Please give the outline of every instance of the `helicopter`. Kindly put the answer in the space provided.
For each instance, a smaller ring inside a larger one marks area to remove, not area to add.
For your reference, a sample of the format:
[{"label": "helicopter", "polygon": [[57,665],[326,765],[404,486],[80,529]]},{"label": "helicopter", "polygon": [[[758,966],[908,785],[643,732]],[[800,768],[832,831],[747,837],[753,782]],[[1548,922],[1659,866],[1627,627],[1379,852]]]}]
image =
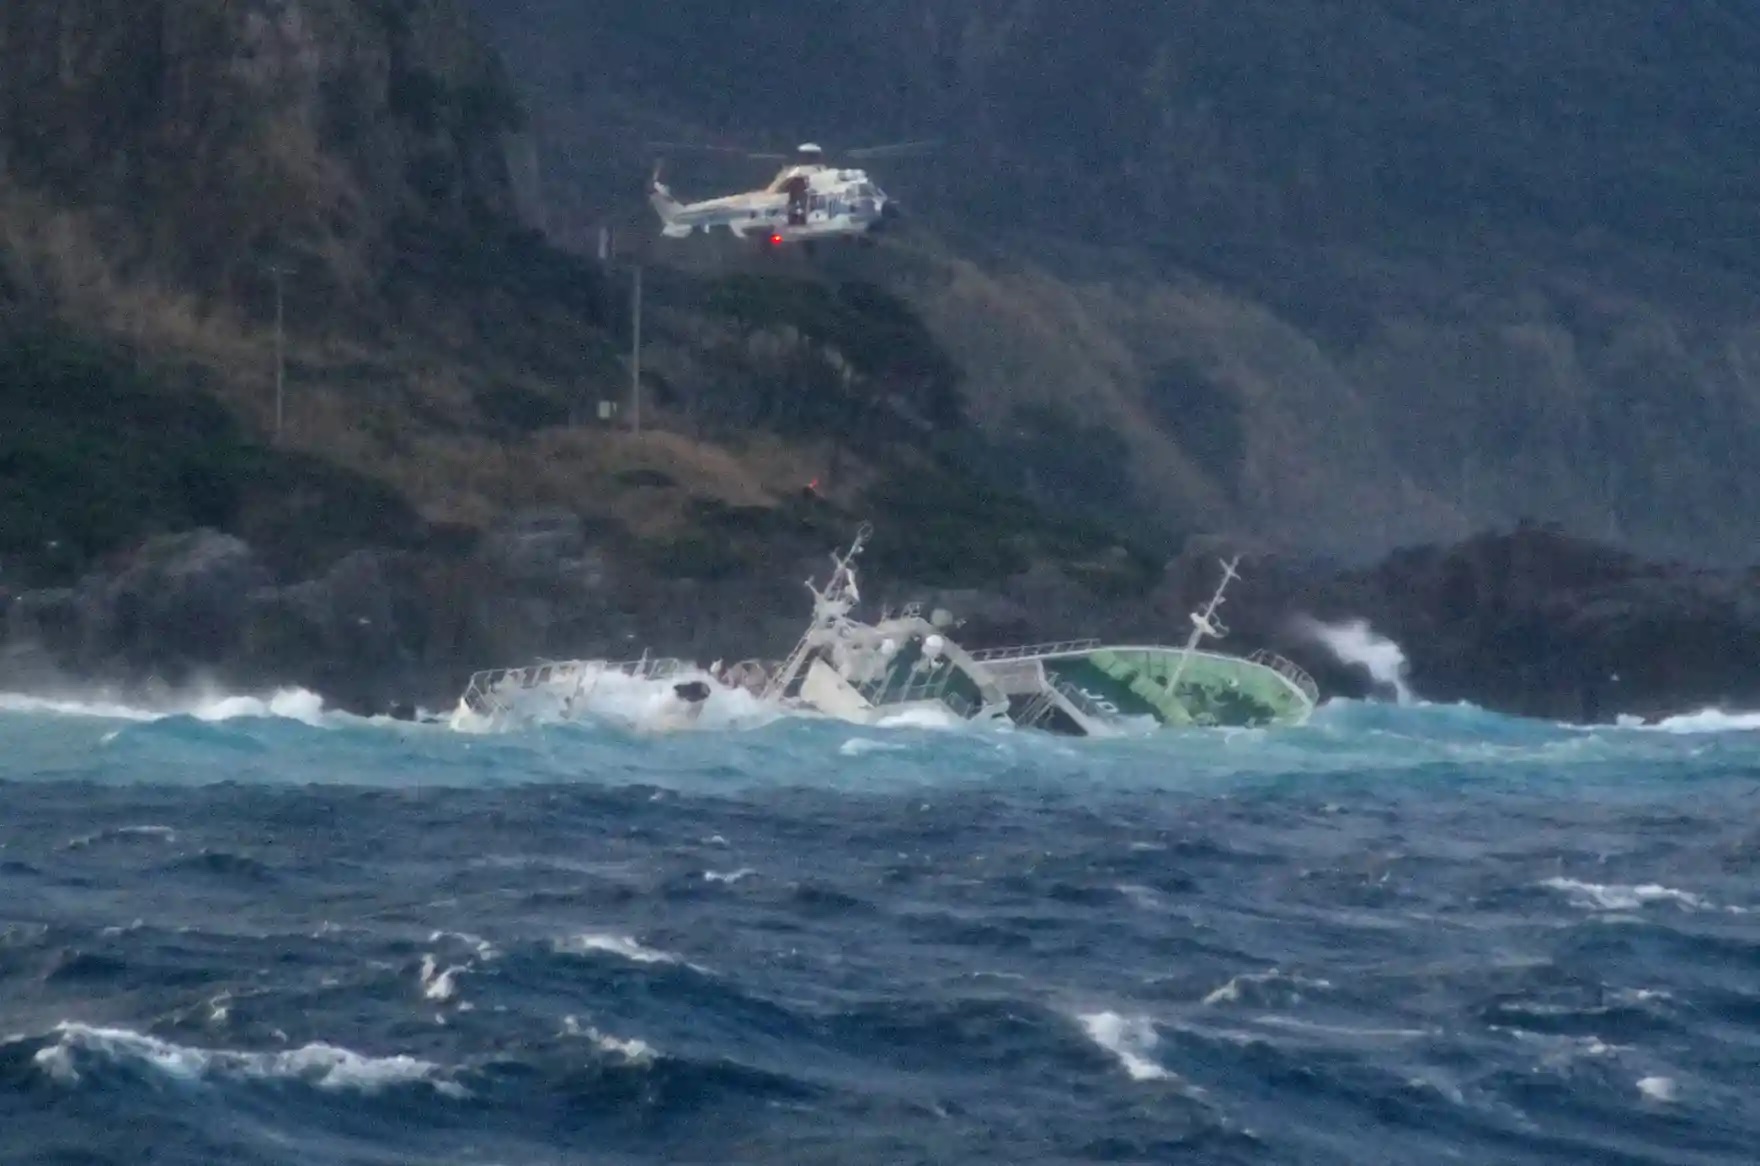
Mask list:
[{"label": "helicopter", "polygon": [[[650,181],[649,200],[661,220],[663,236],[681,239],[722,226],[738,239],[757,237],[773,247],[802,242],[810,250],[815,241],[840,238],[872,243],[874,235],[901,217],[897,204],[864,170],[827,164],[824,150],[816,143],[802,143],[791,159],[786,154],[751,152],[725,147],[651,143],[659,148],[734,154],[756,159],[782,159],[788,162],[765,188],[696,202],[680,202],[661,180],[659,163]],[[845,151],[845,157],[853,160],[902,155],[934,147],[935,142],[917,141]]]}]

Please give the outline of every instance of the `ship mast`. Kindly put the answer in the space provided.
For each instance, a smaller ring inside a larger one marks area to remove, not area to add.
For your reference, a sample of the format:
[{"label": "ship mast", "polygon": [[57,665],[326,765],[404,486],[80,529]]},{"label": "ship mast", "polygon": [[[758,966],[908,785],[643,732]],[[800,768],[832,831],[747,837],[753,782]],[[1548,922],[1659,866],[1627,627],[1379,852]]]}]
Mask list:
[{"label": "ship mast", "polygon": [[1170,694],[1176,693],[1191,656],[1205,636],[1222,640],[1228,633],[1228,629],[1216,616],[1216,612],[1225,601],[1225,592],[1229,583],[1239,577],[1236,569],[1241,557],[1237,555],[1228,561],[1219,563],[1223,569],[1223,575],[1207,604],[1199,611],[1192,612],[1190,617],[1194,626],[1167,686]]},{"label": "ship mast", "polygon": [[838,627],[844,622],[860,599],[854,564],[873,532],[872,524],[863,522],[848,550],[842,554],[831,554],[834,569],[824,588],[820,588],[809,578],[805,584],[813,598],[813,614],[811,622],[787,660],[769,677],[761,694],[762,700],[772,700],[784,694],[818,642],[815,633]]}]

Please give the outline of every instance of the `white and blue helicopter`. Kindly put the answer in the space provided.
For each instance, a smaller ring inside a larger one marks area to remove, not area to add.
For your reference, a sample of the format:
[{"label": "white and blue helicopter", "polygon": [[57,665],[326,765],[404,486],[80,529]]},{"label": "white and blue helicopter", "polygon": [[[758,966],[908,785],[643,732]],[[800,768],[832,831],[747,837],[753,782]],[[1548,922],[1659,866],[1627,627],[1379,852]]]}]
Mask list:
[{"label": "white and blue helicopter", "polygon": [[[653,143],[657,148],[733,154],[756,159],[783,159],[789,162],[765,188],[694,202],[680,202],[660,179],[660,165],[656,165],[649,192],[650,201],[661,220],[663,236],[678,239],[723,228],[736,237],[758,239],[773,247],[841,238],[872,242],[873,236],[898,218],[897,204],[863,169],[827,164],[822,148],[812,143],[801,144],[793,155],[751,152],[725,147]],[[847,151],[844,156],[853,160],[905,155],[934,147],[935,142],[917,141]]]}]

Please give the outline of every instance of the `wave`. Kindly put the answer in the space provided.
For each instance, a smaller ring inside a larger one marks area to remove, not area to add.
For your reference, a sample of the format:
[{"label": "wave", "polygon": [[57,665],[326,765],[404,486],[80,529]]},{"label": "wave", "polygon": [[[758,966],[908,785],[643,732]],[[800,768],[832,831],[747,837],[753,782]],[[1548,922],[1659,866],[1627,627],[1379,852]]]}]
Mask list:
[{"label": "wave", "polygon": [[128,698],[102,691],[86,694],[72,693],[49,696],[18,693],[0,693],[0,713],[83,718],[141,723],[184,717],[210,724],[242,719],[276,719],[296,721],[315,727],[323,727],[329,719],[341,714],[326,713],[322,696],[300,687],[281,687],[266,695],[224,693],[205,688],[153,698]]},{"label": "wave", "polygon": [[[158,704],[108,699],[105,694],[0,696],[0,719],[13,746],[0,778],[58,781],[73,777],[109,784],[308,783],[362,786],[475,788],[531,784],[650,786],[681,791],[729,792],[761,787],[796,786],[862,793],[985,787],[1000,782],[1199,792],[1329,782],[1334,801],[1349,787],[1408,776],[1439,782],[1500,775],[1550,781],[1617,780],[1663,765],[1679,781],[1714,780],[1755,764],[1759,741],[1746,714],[1699,715],[1641,729],[1577,726],[1506,716],[1467,703],[1398,705],[1373,701],[1329,700],[1306,725],[1256,729],[1195,729],[1104,741],[1085,741],[999,726],[853,725],[820,716],[781,715],[742,692],[721,691],[693,724],[667,725],[670,683],[626,680],[605,690],[588,719],[485,734],[370,719],[325,709],[316,694],[296,688],[262,695],[191,693]],[[84,845],[113,844],[121,838],[93,836]],[[64,731],[83,721],[92,731]]]},{"label": "wave", "polygon": [[1408,682],[1408,661],[1404,651],[1398,643],[1374,631],[1367,620],[1359,619],[1340,624],[1326,624],[1303,616],[1296,621],[1296,630],[1331,653],[1340,663],[1362,667],[1376,685],[1392,693],[1399,705],[1415,704],[1417,699]]},{"label": "wave", "polygon": [[682,964],[698,971],[704,970],[695,965],[686,963],[676,954],[645,946],[631,937],[607,934],[588,933],[555,941],[554,949],[560,954],[583,956],[605,954],[617,956],[632,962],[646,964]]},{"label": "wave", "polygon": [[588,1026],[583,1028],[574,1015],[564,1017],[563,1036],[583,1038],[592,1042],[601,1052],[620,1057],[626,1062],[633,1065],[652,1064],[659,1055],[656,1049],[647,1042],[638,1038],[620,1038],[602,1033],[596,1027]]},{"label": "wave", "polygon": [[1151,1054],[1159,1043],[1159,1036],[1151,1019],[1141,1016],[1124,1016],[1111,1010],[1077,1016],[1078,1020],[1090,1040],[1117,1059],[1132,1079],[1137,1081],[1170,1080],[1175,1075],[1152,1059]]},{"label": "wave", "polygon": [[[630,676],[614,670],[599,672],[585,671],[531,687],[497,694],[507,701],[507,710],[500,718],[485,717],[461,706],[449,720],[453,729],[470,734],[527,730],[580,723],[608,725],[642,733],[751,729],[770,724],[785,713],[744,690],[726,687],[701,668],[682,672],[662,680]],[[710,695],[694,711],[676,695],[675,686],[696,680],[708,685]]]},{"label": "wave", "polygon": [[1563,893],[1578,908],[1606,911],[1631,911],[1658,904],[1668,904],[1687,911],[1720,911],[1731,914],[1747,914],[1747,909],[1733,906],[1721,907],[1696,894],[1656,884],[1628,885],[1615,884],[1603,885],[1554,876],[1543,881],[1540,886]]},{"label": "wave", "polygon": [[1665,718],[1653,723],[1645,723],[1630,717],[1621,718],[1618,725],[1622,728],[1682,735],[1760,732],[1760,712],[1732,712],[1717,708],[1707,708],[1697,712]]},{"label": "wave", "polygon": [[318,1089],[372,1094],[395,1086],[424,1085],[446,1096],[463,1097],[466,1093],[439,1064],[403,1055],[375,1057],[318,1041],[297,1049],[269,1052],[221,1050],[185,1046],[123,1028],[101,1027],[75,1022],[57,1024],[52,1039],[43,1040],[31,1060],[48,1079],[65,1086],[77,1086],[88,1076],[109,1069],[144,1069],[162,1077],[194,1082],[217,1079],[300,1082]]}]

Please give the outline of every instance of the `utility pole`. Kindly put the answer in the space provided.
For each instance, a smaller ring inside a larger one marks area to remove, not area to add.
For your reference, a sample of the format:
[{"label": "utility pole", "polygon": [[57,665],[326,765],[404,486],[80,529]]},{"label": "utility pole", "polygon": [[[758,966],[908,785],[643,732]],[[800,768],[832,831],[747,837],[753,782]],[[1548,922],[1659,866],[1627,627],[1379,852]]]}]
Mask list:
[{"label": "utility pole", "polygon": [[631,409],[631,431],[639,435],[641,428],[641,339],[642,283],[643,269],[639,263],[633,268],[632,359]]},{"label": "utility pole", "polygon": [[275,280],[275,392],[273,438],[276,444],[280,443],[283,431],[285,374],[284,363],[284,276],[293,270],[283,263],[276,263],[269,266]]}]

